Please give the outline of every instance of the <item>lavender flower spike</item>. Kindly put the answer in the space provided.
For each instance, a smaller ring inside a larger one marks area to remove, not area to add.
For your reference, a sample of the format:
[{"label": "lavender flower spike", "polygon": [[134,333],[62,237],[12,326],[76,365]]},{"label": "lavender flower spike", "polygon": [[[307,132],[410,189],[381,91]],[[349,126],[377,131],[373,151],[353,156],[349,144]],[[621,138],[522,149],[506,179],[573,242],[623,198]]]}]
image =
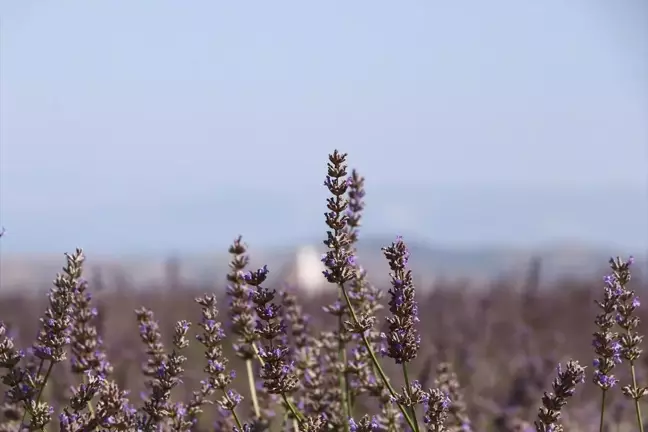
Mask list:
[{"label": "lavender flower spike", "polygon": [[390,275],[392,287],[389,291],[391,297],[389,304],[392,316],[388,317],[389,331],[386,336],[388,346],[384,354],[394,359],[397,364],[407,363],[416,358],[420,345],[421,339],[414,325],[419,322],[418,313],[418,306],[415,300],[415,290],[412,279],[411,270],[406,269],[409,257],[409,252],[401,237],[398,237],[396,242],[390,246],[382,249],[391,270]]}]

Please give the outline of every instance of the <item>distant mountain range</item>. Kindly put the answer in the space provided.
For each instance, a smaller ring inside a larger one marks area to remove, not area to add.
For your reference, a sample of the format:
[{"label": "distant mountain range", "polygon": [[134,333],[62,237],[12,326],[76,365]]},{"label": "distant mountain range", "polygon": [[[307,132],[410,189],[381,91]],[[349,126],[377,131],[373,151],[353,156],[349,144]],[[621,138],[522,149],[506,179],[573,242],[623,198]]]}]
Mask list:
[{"label": "distant mountain range", "polygon": [[[242,234],[253,248],[266,250],[284,248],[303,243],[317,243],[324,235],[324,217],[326,192],[321,185],[303,185],[298,182],[281,191],[238,188],[230,185],[207,192],[183,191],[183,195],[152,198],[144,196],[129,202],[104,202],[100,204],[69,206],[65,201],[55,200],[43,209],[39,203],[26,202],[0,207],[0,224],[7,228],[7,234],[0,243],[1,253],[56,253],[82,246],[94,254],[159,256],[171,253],[211,253],[224,249],[236,235]],[[648,251],[648,184],[634,187],[601,186],[584,188],[515,185],[494,187],[484,186],[421,186],[375,185],[367,181],[366,212],[363,219],[362,236],[368,238],[397,234],[445,249],[490,249],[494,246],[506,249],[553,249],[555,244],[581,243],[604,250],[612,248],[619,253],[643,253]]]},{"label": "distant mountain range", "polygon": [[[416,277],[423,285],[427,285],[437,278],[451,279],[462,278],[486,280],[503,275],[523,275],[528,269],[532,259],[537,258],[541,261],[542,276],[549,279],[564,275],[583,276],[603,275],[606,270],[607,261],[614,252],[576,244],[566,244],[536,249],[494,248],[458,248],[436,247],[420,241],[408,242],[411,254],[411,266]],[[118,258],[94,255],[89,251],[87,268],[90,276],[100,270],[106,284],[111,285],[119,278],[124,277],[135,285],[163,282],[173,267],[177,268],[181,278],[196,282],[209,282],[217,286],[221,284],[227,271],[228,257],[225,253],[178,255],[174,257],[150,256],[134,256]],[[22,288],[44,289],[64,264],[64,256],[40,255],[3,254],[0,258],[0,284],[3,291]],[[362,266],[368,270],[374,283],[386,282],[389,270],[380,248],[391,243],[392,238],[372,237],[359,243],[358,254]],[[252,251],[252,266],[268,265],[271,270],[271,281],[280,282],[295,264],[298,248],[272,248]],[[638,269],[648,269],[648,255],[642,254],[636,256]],[[324,253],[324,247],[311,242],[311,246]]]},{"label": "distant mountain range", "polygon": [[[362,262],[376,278],[386,277],[387,268],[379,248],[391,242],[397,234],[403,235],[412,250],[412,263],[416,274],[423,278],[448,277],[492,277],[501,273],[525,271],[532,257],[541,257],[544,273],[549,276],[603,272],[609,255],[634,255],[644,262],[648,252],[648,189],[645,184],[634,187],[561,188],[514,185],[507,187],[437,187],[377,185],[368,182],[359,256]],[[210,197],[203,191],[192,196],[189,190],[175,198],[106,203],[87,207],[53,203],[45,210],[39,211],[35,202],[20,208],[2,206],[0,225],[7,227],[7,233],[0,241],[0,283],[3,290],[24,282],[23,286],[40,286],[49,282],[64,263],[63,253],[82,245],[88,255],[89,269],[99,269],[109,279],[120,271],[137,283],[163,278],[169,257],[178,257],[184,278],[221,281],[227,266],[226,248],[236,235],[243,234],[255,264],[269,264],[273,277],[280,277],[294,260],[295,252],[300,245],[311,245],[322,250],[326,190],[298,184],[282,192],[238,189],[230,186],[218,190]]]}]

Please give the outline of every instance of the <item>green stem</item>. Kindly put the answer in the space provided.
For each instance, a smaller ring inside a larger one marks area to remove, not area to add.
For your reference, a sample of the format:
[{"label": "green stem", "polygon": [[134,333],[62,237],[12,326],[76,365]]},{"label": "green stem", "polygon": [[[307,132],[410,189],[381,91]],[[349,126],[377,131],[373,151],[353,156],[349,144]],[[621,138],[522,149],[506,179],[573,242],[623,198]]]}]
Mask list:
[{"label": "green stem", "polygon": [[[339,374],[339,379],[342,396],[342,405],[347,419],[351,418],[350,399],[350,390],[347,371],[347,358],[346,345],[344,341],[344,318],[342,314],[338,315],[338,357],[343,367]],[[338,288],[338,300],[341,300],[343,288],[341,283]],[[349,432],[349,426],[348,422],[345,422],[345,431]]]},{"label": "green stem", "polygon": [[[406,390],[407,394],[411,401],[412,397],[410,383],[407,367],[407,363],[403,361],[402,365],[402,369],[405,382]],[[418,432],[420,431],[415,409],[413,404],[410,408],[410,412],[412,416],[415,426],[414,432]]]},{"label": "green stem", "polygon": [[288,407],[293,416],[298,422],[298,423],[302,423],[304,420],[300,413],[297,410],[293,403],[290,401],[285,393],[281,393],[282,398],[284,402]]},{"label": "green stem", "polygon": [[[25,402],[24,401],[24,405],[25,409],[21,420],[21,429],[25,424],[25,422],[28,411],[29,411],[31,416],[34,413],[31,413],[30,406]],[[45,360],[41,359],[38,370],[36,374],[36,378],[40,376],[44,365],[44,361]]]},{"label": "green stem", "polygon": [[[94,408],[92,402],[92,400],[89,400],[88,403],[88,410],[92,417],[94,417]],[[86,384],[87,384],[87,377],[84,373],[83,379],[83,383]]]},{"label": "green stem", "polygon": [[[239,430],[243,431],[243,426],[234,408],[231,411],[235,421]],[[233,402],[227,393],[226,389],[222,389],[224,396],[229,403],[233,405]]]},{"label": "green stem", "polygon": [[250,389],[251,397],[253,405],[254,412],[256,417],[260,418],[261,416],[256,389],[253,370],[252,363],[251,359],[246,359],[246,366],[248,377],[248,382]]},{"label": "green stem", "polygon": [[[379,375],[383,383],[387,388],[393,398],[396,398],[398,395],[393,388],[389,380],[377,359],[371,344],[364,332],[361,335],[363,342],[368,351],[373,363],[376,367]],[[359,322],[356,314],[354,310],[347,292],[342,283],[341,285],[345,301],[355,324],[359,326]],[[405,419],[411,429],[416,431],[415,424],[412,420],[406,408],[401,404],[397,402],[398,407]]]},{"label": "green stem", "polygon": [[[638,397],[634,399],[635,406],[635,410],[639,428],[639,432],[644,432],[643,422],[640,405]],[[633,388],[636,392],[637,388],[636,372],[635,369],[634,361],[630,361],[631,368],[631,372]]]},{"label": "green stem", "polygon": [[[54,364],[55,363],[50,360],[48,368],[44,378],[43,381],[42,385],[39,390],[34,406],[37,407],[40,401],[50,375],[53,369]],[[43,428],[40,429],[43,430]]]},{"label": "green stem", "polygon": [[604,419],[606,395],[607,392],[606,389],[602,389],[601,405],[601,409],[599,427],[599,432],[603,432],[604,428]]}]

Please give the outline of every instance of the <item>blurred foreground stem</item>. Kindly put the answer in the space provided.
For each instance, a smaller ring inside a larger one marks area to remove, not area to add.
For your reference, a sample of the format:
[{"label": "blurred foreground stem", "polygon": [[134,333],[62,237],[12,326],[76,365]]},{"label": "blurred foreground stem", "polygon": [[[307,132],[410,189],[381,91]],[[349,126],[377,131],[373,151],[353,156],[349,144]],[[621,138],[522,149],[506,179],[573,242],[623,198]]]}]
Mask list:
[{"label": "blurred foreground stem", "polygon": [[[403,361],[402,365],[402,369],[405,383],[406,391],[411,401],[412,397],[410,383],[407,367],[407,363]],[[417,418],[416,417],[416,411],[414,406],[411,406],[410,409],[415,428],[414,429],[415,432],[419,432],[420,431]]]},{"label": "blurred foreground stem", "polygon": [[[344,318],[342,312],[338,317],[338,348],[339,360],[342,364],[342,368],[339,372],[340,387],[342,395],[342,404],[347,419],[352,417],[350,402],[350,389],[347,371],[347,356],[346,345],[344,339],[344,333],[345,329],[344,324]],[[342,300],[344,289],[343,284],[339,284],[338,289],[338,301]],[[349,432],[349,424],[347,420],[345,423],[345,431]]]},{"label": "blurred foreground stem", "polygon": [[254,413],[257,418],[261,418],[260,409],[257,396],[253,370],[252,361],[251,359],[246,359],[246,366],[251,397],[253,405]]},{"label": "blurred foreground stem", "polygon": [[600,417],[599,428],[599,432],[603,432],[604,430],[604,421],[605,405],[607,389],[603,389],[602,392],[601,402]]},{"label": "blurred foreground stem", "polygon": [[[634,399],[635,409],[637,419],[640,432],[644,432],[643,420],[641,410],[639,398],[635,397]],[[630,361],[631,369],[632,384],[635,391],[638,389],[637,384],[635,366],[634,361]]]}]

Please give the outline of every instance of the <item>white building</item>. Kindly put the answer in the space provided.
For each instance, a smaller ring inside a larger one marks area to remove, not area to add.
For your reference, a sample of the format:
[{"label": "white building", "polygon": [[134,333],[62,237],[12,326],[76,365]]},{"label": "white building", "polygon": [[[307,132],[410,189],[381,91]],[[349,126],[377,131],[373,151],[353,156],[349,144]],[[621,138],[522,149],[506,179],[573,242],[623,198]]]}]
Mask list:
[{"label": "white building", "polygon": [[288,265],[285,271],[285,282],[298,288],[309,294],[316,295],[328,289],[332,289],[331,286],[325,278],[322,272],[326,269],[324,265],[321,261],[321,254],[314,246],[304,246],[297,249],[292,261]]}]

